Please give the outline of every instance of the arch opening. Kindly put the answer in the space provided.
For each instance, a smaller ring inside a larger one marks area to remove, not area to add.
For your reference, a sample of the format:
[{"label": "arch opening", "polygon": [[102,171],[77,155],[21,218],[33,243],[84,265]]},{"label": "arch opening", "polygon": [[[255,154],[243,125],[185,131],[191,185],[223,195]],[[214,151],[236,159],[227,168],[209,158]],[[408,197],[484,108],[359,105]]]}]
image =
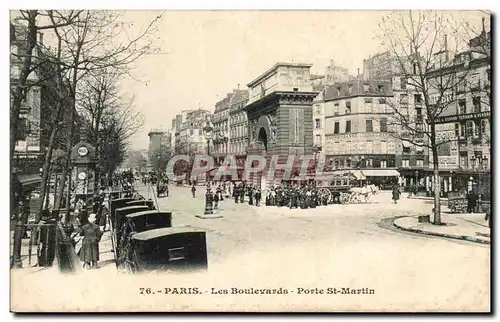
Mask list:
[{"label": "arch opening", "polygon": [[258,137],[258,141],[262,144],[261,145],[264,149],[267,154],[268,144],[268,139],[267,134],[264,128],[262,127],[259,131]]}]

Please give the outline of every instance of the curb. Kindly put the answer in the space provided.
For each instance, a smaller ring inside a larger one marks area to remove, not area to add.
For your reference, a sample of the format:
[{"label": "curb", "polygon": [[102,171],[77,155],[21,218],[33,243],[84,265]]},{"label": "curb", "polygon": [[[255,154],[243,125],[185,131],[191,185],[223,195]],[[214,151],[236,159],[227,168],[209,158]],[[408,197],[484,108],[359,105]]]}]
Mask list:
[{"label": "curb", "polygon": [[398,218],[393,221],[393,225],[397,228],[402,230],[411,232],[419,234],[437,237],[443,237],[452,239],[463,240],[471,242],[489,245],[491,244],[491,242],[486,240],[474,237],[448,234],[443,233],[431,232],[415,228],[411,228],[405,227],[396,223],[396,220],[401,218]]}]

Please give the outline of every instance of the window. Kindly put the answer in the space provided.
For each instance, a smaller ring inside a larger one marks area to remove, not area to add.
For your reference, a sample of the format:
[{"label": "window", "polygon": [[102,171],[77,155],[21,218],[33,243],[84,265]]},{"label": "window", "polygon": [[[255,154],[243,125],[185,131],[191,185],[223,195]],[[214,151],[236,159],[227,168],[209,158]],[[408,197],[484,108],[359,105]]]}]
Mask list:
[{"label": "window", "polygon": [[366,149],[367,153],[372,153],[373,151],[373,141],[366,141]]},{"label": "window", "polygon": [[339,132],[339,122],[335,122],[334,125],[334,134],[338,134]]},{"label": "window", "polygon": [[466,126],[465,122],[459,123],[460,125],[460,135],[461,137],[465,137],[466,133]]},{"label": "window", "polygon": [[417,159],[416,162],[416,166],[419,167],[424,167],[424,160],[420,159]]},{"label": "window", "polygon": [[199,136],[203,135],[203,130],[201,129],[199,129],[198,134]]},{"label": "window", "polygon": [[382,85],[377,85],[377,89],[378,93],[384,93],[385,89],[386,88]]},{"label": "window", "polygon": [[384,98],[379,98],[379,104],[386,104],[386,99]]},{"label": "window", "polygon": [[194,135],[194,131],[192,128],[190,131],[190,136],[193,136]]},{"label": "window", "polygon": [[479,97],[473,97],[473,102],[474,112],[476,113],[480,113],[481,111],[481,98]]},{"label": "window", "polygon": [[415,109],[417,116],[422,116],[422,108],[417,108]]},{"label": "window", "polygon": [[470,78],[469,84],[471,89],[475,90],[480,88],[480,78],[478,73],[474,74],[472,74]]},{"label": "window", "polygon": [[401,89],[403,89],[403,90],[407,88],[407,79],[402,77],[401,80]]},{"label": "window", "polygon": [[468,137],[473,136],[474,130],[474,122],[472,121],[467,121],[466,124],[466,136]]},{"label": "window", "polygon": [[336,162],[334,163],[335,165],[335,169],[338,169],[339,167],[339,160],[338,159],[334,161]]},{"label": "window", "polygon": [[409,162],[409,160],[402,160],[402,167],[406,167],[406,168],[410,167]]},{"label": "window", "polygon": [[489,68],[486,70],[487,74],[487,79],[490,84],[491,81],[491,69]]},{"label": "window", "polygon": [[464,99],[460,99],[458,105],[459,103],[459,114],[466,114],[467,110],[466,112],[466,100]]},{"label": "window", "polygon": [[351,159],[347,159],[346,162],[346,166],[347,168],[351,168],[352,164],[352,163]]},{"label": "window", "polygon": [[316,115],[320,115],[321,113],[321,105],[315,105],[315,113]]},{"label": "window", "polygon": [[321,129],[321,120],[319,119],[315,119],[315,129]]},{"label": "window", "polygon": [[345,133],[351,133],[351,121],[349,120],[345,122],[347,123],[346,124]]},{"label": "window", "polygon": [[372,120],[366,120],[366,132],[373,132],[373,127]]},{"label": "window", "polygon": [[460,166],[463,168],[467,168],[468,166],[468,156],[466,151],[462,151],[464,152],[460,152],[460,157],[459,155],[460,161]]},{"label": "window", "polygon": [[322,136],[320,134],[316,134],[318,135],[315,135],[315,140],[314,145],[317,147],[321,147],[322,145]]},{"label": "window", "polygon": [[380,168],[387,168],[387,161],[385,160],[381,160],[380,163]]},{"label": "window", "polygon": [[479,138],[482,132],[481,129],[482,122],[481,124],[480,120],[475,120],[474,123],[474,137]]},{"label": "window", "polygon": [[341,94],[341,87],[337,87],[337,96],[340,96]]},{"label": "window", "polygon": [[381,141],[381,153],[383,154],[387,154],[387,141]]},{"label": "window", "polygon": [[348,91],[349,95],[352,94],[353,86],[354,85],[350,84],[348,86]]},{"label": "window", "polygon": [[384,119],[380,119],[380,132],[387,132],[387,119],[383,118]]},{"label": "window", "polygon": [[406,94],[401,94],[400,97],[400,104],[403,105],[408,105],[408,95]]},{"label": "window", "polygon": [[347,101],[346,104],[345,114],[351,114],[351,102],[349,101]]},{"label": "window", "polygon": [[370,88],[369,84],[364,84],[363,87],[365,93],[369,93],[370,92]]},{"label": "window", "polygon": [[364,98],[364,102],[367,103],[372,103],[373,101],[373,99],[371,98]]},{"label": "window", "polygon": [[334,116],[338,116],[339,114],[339,103],[335,103],[334,106],[333,110],[334,112]]},{"label": "window", "polygon": [[422,102],[421,94],[414,94],[414,98],[415,104],[421,104]]},{"label": "window", "polygon": [[487,131],[488,124],[488,120],[484,119],[482,119],[481,122],[481,129],[483,134],[485,134],[489,131]]},{"label": "window", "polygon": [[365,166],[368,167],[373,167],[373,159],[367,159],[365,163]]}]

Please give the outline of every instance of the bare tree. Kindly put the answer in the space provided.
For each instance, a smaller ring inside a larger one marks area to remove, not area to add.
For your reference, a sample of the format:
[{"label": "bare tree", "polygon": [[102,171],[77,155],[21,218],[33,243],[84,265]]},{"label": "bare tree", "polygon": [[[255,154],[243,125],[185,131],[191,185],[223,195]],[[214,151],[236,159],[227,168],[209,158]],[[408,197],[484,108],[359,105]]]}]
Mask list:
[{"label": "bare tree", "polygon": [[[161,18],[161,14],[152,20],[139,34],[133,37],[129,35],[130,24],[123,22],[119,13],[107,11],[85,11],[80,14],[75,23],[68,25],[66,32],[56,33],[57,39],[63,42],[66,53],[66,59],[62,61],[61,65],[70,70],[70,85],[72,112],[70,132],[67,142],[66,159],[67,163],[63,170],[61,182],[57,194],[62,196],[65,186],[65,179],[68,172],[71,149],[74,144],[75,121],[77,115],[76,104],[79,81],[90,72],[99,70],[103,71],[110,68],[121,69],[121,73],[129,72],[129,65],[144,55],[155,50],[152,46],[154,41],[153,34],[157,23]],[[67,16],[66,12],[52,11],[50,17],[51,21],[54,16],[63,19]],[[60,207],[57,202],[55,207]],[[68,186],[68,195],[70,190]]]},{"label": "bare tree", "polygon": [[387,102],[393,113],[389,121],[389,130],[392,135],[403,142],[407,142],[417,146],[430,149],[432,154],[433,174],[434,211],[434,224],[441,225],[440,202],[439,148],[457,139],[454,135],[444,135],[438,131],[436,127],[441,117],[446,116],[455,106],[456,100],[455,89],[466,81],[469,69],[466,63],[454,61],[455,55],[463,50],[463,44],[453,29],[450,17],[444,12],[421,11],[411,12],[396,12],[384,18],[380,25],[382,33],[383,44],[387,46],[391,54],[395,58],[397,73],[411,91],[420,97],[418,104],[421,108],[422,114],[408,109],[408,103],[397,99]]}]

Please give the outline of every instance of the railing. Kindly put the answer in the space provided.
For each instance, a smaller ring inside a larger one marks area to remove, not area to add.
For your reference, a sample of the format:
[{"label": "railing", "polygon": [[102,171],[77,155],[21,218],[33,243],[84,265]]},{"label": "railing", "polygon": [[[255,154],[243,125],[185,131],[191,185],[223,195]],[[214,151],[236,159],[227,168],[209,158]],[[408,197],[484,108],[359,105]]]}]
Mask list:
[{"label": "railing", "polygon": [[[79,259],[75,251],[72,238],[68,237],[60,222],[53,221],[53,222],[33,224],[16,224],[13,239],[13,244],[14,248],[12,256],[12,267],[20,268],[23,267],[23,262],[28,261],[28,267],[49,267],[53,266],[55,260],[61,272],[68,273],[72,273],[81,270]],[[28,246],[24,241],[27,239],[21,237],[28,237]],[[17,244],[16,239],[19,239],[20,244]]]}]

